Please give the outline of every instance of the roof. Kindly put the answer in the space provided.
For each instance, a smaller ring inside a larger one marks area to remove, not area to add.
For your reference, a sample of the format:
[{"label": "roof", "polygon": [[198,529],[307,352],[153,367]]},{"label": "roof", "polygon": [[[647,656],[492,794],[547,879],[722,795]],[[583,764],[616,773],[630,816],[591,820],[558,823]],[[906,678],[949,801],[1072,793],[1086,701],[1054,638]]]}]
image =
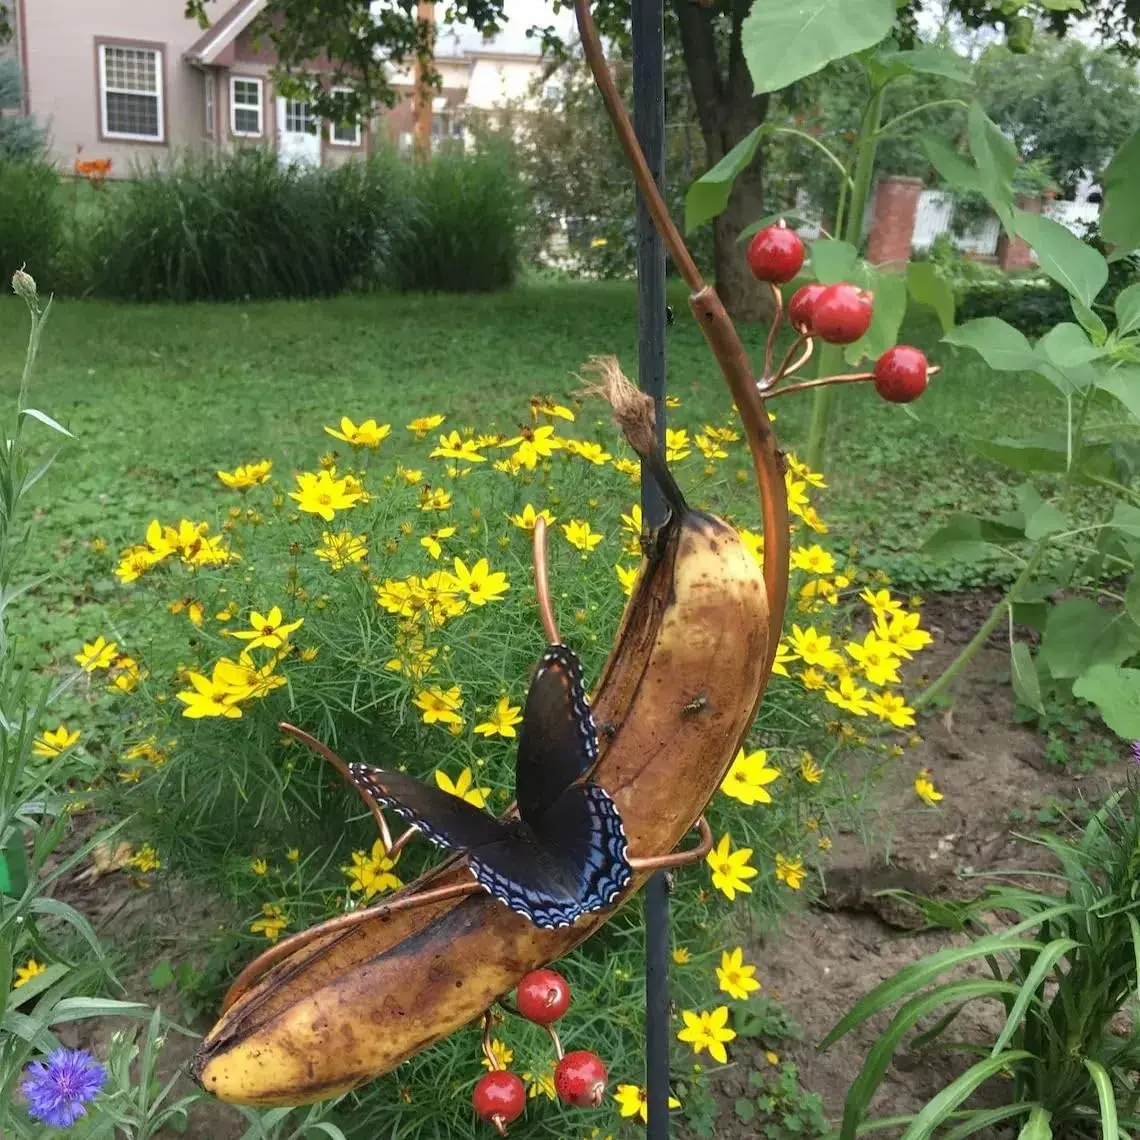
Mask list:
[{"label": "roof", "polygon": [[229,46],[265,7],[266,0],[239,0],[218,20],[184,53],[184,57],[193,62],[207,65],[213,63],[224,49]]}]

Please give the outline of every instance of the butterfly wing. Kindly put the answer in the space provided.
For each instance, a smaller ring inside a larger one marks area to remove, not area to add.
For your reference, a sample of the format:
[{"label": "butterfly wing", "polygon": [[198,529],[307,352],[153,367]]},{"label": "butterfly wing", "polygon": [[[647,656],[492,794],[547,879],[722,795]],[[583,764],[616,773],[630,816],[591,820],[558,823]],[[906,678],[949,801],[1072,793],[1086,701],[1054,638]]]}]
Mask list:
[{"label": "butterfly wing", "polygon": [[597,758],[597,732],[583,684],[580,664],[576,655],[566,646],[555,644],[548,647],[534,675],[526,700],[520,729],[516,769],[516,796],[521,817],[533,825],[577,779],[592,767]]}]

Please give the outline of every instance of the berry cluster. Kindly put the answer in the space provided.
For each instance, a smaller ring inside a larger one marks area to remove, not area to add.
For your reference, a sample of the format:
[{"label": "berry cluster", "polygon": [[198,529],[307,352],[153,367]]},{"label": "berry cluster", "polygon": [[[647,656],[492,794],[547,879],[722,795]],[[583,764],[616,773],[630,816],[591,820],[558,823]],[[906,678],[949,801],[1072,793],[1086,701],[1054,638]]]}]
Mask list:
[{"label": "berry cluster", "polygon": [[[832,344],[845,345],[859,340],[869,330],[873,316],[873,298],[872,293],[846,282],[827,285],[815,283],[803,286],[794,293],[787,307],[788,320],[804,340],[815,337]],[[777,289],[795,278],[804,264],[805,252],[801,238],[781,220],[755,233],[748,249],[748,262],[755,277]],[[887,401],[906,404],[920,396],[928,384],[929,367],[925,355],[915,347],[900,345],[887,350],[876,362],[873,374],[876,390]]]},{"label": "berry cluster", "polygon": [[[548,969],[530,971],[521,979],[516,994],[516,1010],[523,1017],[548,1029],[559,1059],[554,1074],[554,1085],[559,1098],[567,1104],[580,1107],[599,1106],[603,1101],[607,1080],[607,1069],[596,1053],[583,1049],[564,1054],[553,1026],[569,1009],[571,997],[569,984],[558,972]],[[506,1126],[523,1114],[526,1101],[525,1087],[519,1076],[505,1069],[494,1069],[479,1080],[473,1092],[473,1103],[477,1116],[494,1125],[500,1135],[506,1135]]]}]

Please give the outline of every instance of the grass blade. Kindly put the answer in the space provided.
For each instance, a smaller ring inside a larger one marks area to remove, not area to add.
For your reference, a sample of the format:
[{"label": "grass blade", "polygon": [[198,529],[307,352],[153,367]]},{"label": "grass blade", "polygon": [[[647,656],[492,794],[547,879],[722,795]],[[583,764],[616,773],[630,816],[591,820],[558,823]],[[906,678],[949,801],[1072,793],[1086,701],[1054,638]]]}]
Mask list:
[{"label": "grass blade", "polygon": [[947,1119],[952,1111],[986,1081],[1015,1062],[1031,1058],[1031,1054],[1023,1050],[1015,1050],[977,1062],[930,1100],[916,1116],[903,1134],[901,1140],[928,1140],[935,1129]]},{"label": "grass blade", "polygon": [[1017,1116],[1023,1114],[1033,1106],[1025,1104],[1013,1104],[989,1110],[980,1110],[971,1114],[964,1123],[942,1135],[940,1140],[962,1140],[976,1132]]},{"label": "grass blade", "polygon": [[1101,1122],[1102,1140],[1118,1140],[1119,1136],[1115,1096],[1111,1081],[1106,1070],[1099,1062],[1085,1058],[1084,1064],[1092,1079],[1097,1092],[1101,1113]]},{"label": "grass blade", "polygon": [[1031,1001],[1035,999],[1037,988],[1042,985],[1046,975],[1051,971],[1060,958],[1079,945],[1075,940],[1064,938],[1055,940],[1047,945],[1038,955],[1033,967],[1028,973],[1009,1012],[1004,1026],[991,1051],[991,1056],[996,1056],[1003,1051],[1016,1031]]},{"label": "grass blade", "polygon": [[1042,1106],[1038,1105],[1033,1107],[1030,1117],[1019,1133],[1018,1140],[1052,1140],[1052,1131],[1050,1123],[1052,1113]]}]

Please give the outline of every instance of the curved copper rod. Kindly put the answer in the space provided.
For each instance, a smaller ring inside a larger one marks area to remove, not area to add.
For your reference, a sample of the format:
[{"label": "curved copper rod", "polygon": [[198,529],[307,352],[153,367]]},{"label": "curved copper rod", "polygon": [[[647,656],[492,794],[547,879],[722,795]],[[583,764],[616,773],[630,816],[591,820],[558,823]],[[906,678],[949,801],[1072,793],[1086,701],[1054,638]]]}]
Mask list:
[{"label": "curved copper rod", "polygon": [[483,1014],[483,1024],[481,1042],[481,1049],[492,1071],[500,1069],[500,1065],[492,1047],[491,1038],[493,1019],[492,1011],[489,1007]]},{"label": "curved copper rod", "polygon": [[[799,331],[787,350],[778,368],[771,375],[766,374],[757,384],[761,391],[765,396],[775,387],[782,378],[802,365],[810,356],[812,352],[812,340],[805,332]],[[796,363],[795,368],[789,368],[789,363],[794,353],[806,344],[807,348]]]},{"label": "curved copper rod", "polygon": [[815,339],[807,336],[803,353],[794,362],[789,365],[781,367],[780,378],[793,374],[805,365],[811,358],[813,354],[815,345]]},{"label": "curved copper rod", "polygon": [[784,308],[782,292],[777,284],[768,281],[768,286],[773,299],[774,309],[765,345],[763,366],[761,388],[767,387],[767,378],[770,372],[775,341],[778,331],[784,320]]},{"label": "curved copper rod", "polygon": [[706,818],[702,813],[696,824],[700,834],[700,841],[696,847],[682,851],[657,856],[643,857],[629,857],[628,861],[632,869],[637,872],[681,867],[703,860],[713,848],[713,838],[711,828]]},{"label": "curved copper rod", "polygon": [[[767,398],[772,398],[794,392],[832,385],[873,380],[875,376],[874,372],[858,372],[854,373],[834,375],[801,382],[771,392]],[[941,371],[941,365],[928,366],[927,376],[934,375]]]},{"label": "curved copper rod", "polygon": [[552,645],[560,644],[560,640],[549,590],[546,535],[546,520],[540,515],[535,518],[533,541],[533,556],[537,602],[539,613],[548,643]]}]

